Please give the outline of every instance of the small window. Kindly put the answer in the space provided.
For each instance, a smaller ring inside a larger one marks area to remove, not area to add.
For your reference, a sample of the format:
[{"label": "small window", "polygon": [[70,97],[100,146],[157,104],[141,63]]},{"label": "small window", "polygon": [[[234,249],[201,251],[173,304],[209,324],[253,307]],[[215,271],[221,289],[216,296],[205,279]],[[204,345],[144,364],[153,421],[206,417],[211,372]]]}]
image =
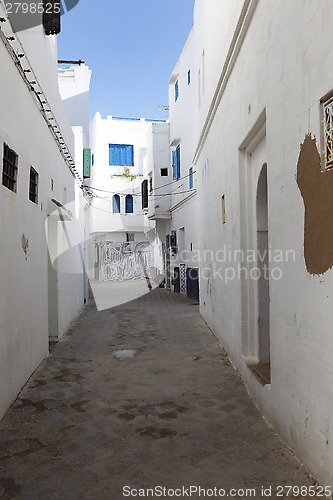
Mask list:
[{"label": "small window", "polygon": [[192,166],[189,170],[189,189],[192,189],[193,187],[193,168]]},{"label": "small window", "polygon": [[17,193],[17,182],[18,160],[18,155],[4,143],[3,158],[3,165],[2,180],[2,184],[10,190]]},{"label": "small window", "polygon": [[173,180],[177,180],[180,179],[180,146],[179,146],[173,151],[172,152],[172,156],[173,174]]},{"label": "small window", "polygon": [[175,83],[175,103],[178,100],[179,96],[179,83],[178,79]]},{"label": "small window", "polygon": [[188,82],[188,86],[191,82],[191,72],[192,71],[188,70],[188,76],[187,74]]},{"label": "small window", "polygon": [[39,175],[33,167],[31,167],[30,170],[30,175],[29,194],[29,200],[37,204],[38,202],[38,179]]},{"label": "small window", "polygon": [[126,214],[133,213],[133,196],[131,195],[127,195],[125,199],[125,212]]},{"label": "small window", "polygon": [[166,176],[167,178],[168,174],[168,168],[161,168],[161,176]]},{"label": "small window", "polygon": [[135,234],[136,233],[126,233],[126,241],[129,242],[134,242]]},{"label": "small window", "polygon": [[113,213],[120,213],[120,196],[117,194],[113,196]]},{"label": "small window", "polygon": [[109,144],[109,165],[118,166],[134,166],[134,149],[133,145],[117,144]]},{"label": "small window", "polygon": [[324,121],[324,145],[325,169],[333,168],[333,97],[332,97],[323,103]]}]

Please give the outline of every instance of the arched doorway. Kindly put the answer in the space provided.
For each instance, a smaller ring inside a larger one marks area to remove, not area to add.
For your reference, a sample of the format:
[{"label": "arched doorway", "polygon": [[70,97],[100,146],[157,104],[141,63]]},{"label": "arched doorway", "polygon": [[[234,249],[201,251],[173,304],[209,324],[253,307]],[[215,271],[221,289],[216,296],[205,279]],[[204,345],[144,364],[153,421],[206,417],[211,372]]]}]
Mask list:
[{"label": "arched doorway", "polygon": [[268,195],[267,172],[267,164],[265,163],[262,167],[258,180],[256,198],[256,224],[257,246],[257,265],[259,272],[258,286],[257,290],[258,296],[258,353],[259,363],[270,364],[270,322],[269,311],[270,301],[269,278],[269,255],[268,232]]}]

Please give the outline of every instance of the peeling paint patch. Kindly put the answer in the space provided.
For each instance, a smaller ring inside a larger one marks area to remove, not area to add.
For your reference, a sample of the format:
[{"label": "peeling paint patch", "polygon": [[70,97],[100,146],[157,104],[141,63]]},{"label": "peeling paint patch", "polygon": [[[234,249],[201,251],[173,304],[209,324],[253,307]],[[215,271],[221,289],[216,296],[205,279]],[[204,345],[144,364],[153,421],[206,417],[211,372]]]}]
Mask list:
[{"label": "peeling paint patch", "polygon": [[319,275],[324,273],[329,269],[333,267],[333,227],[331,217],[333,209],[333,169],[322,173],[321,168],[321,159],[317,148],[315,139],[309,133],[302,144],[297,167],[297,182],[304,202],[305,210],[304,235],[304,255],[307,271],[313,275]]}]

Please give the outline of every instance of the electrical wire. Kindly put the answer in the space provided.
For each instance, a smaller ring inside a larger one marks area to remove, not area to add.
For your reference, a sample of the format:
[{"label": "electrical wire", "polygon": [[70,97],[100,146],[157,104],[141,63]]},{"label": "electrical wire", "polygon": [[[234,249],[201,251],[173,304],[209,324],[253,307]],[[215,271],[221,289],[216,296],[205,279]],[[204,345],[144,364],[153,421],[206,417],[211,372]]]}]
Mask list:
[{"label": "electrical wire", "polygon": [[99,208],[92,205],[89,207],[112,215],[126,215],[135,216],[139,216],[143,217],[145,215],[144,213],[140,214],[130,213],[123,214],[119,213],[114,213],[114,212],[110,210],[110,211],[102,209]]},{"label": "electrical wire", "polygon": [[183,179],[185,179],[196,173],[196,171],[193,171],[192,174],[189,174],[185,176],[179,178],[179,179],[171,181],[171,182],[161,186],[154,188],[153,191],[155,191],[159,189],[163,189],[162,188],[170,185],[179,181]]},{"label": "electrical wire", "polygon": [[[192,188],[192,189],[187,190],[178,192],[174,191],[171,193],[163,194],[149,195],[151,196],[161,198],[163,197],[176,195],[181,194],[185,194],[191,192],[196,192],[196,190]],[[95,195],[94,194],[94,199],[109,200],[113,199],[112,198],[112,196],[110,197],[102,197]],[[142,197],[142,194],[140,193],[132,193],[131,196],[135,196]],[[115,195],[118,194],[123,194],[118,192],[108,192]]]},{"label": "electrical wire", "polygon": [[[153,193],[158,189],[168,186],[187,178],[191,176],[191,174],[188,174],[188,175],[181,177],[178,179],[164,185],[158,187],[152,190]],[[119,194],[119,192],[106,190],[89,186],[89,189],[110,194]],[[165,194],[161,195],[157,194],[154,196],[169,196],[173,194],[179,194],[174,192],[173,192]],[[133,195],[137,196],[141,196],[141,193],[130,193]],[[195,170],[192,174],[193,174],[197,173],[196,172]]]}]

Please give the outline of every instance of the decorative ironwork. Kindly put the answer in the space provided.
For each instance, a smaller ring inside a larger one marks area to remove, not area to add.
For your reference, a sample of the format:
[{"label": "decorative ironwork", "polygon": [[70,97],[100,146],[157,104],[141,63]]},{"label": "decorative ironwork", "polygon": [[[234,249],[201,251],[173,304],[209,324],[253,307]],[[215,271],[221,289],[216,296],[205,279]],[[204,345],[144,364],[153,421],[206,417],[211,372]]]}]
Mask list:
[{"label": "decorative ironwork", "polygon": [[333,96],[323,104],[324,118],[324,130],[325,152],[325,168],[327,169],[333,167]]}]

